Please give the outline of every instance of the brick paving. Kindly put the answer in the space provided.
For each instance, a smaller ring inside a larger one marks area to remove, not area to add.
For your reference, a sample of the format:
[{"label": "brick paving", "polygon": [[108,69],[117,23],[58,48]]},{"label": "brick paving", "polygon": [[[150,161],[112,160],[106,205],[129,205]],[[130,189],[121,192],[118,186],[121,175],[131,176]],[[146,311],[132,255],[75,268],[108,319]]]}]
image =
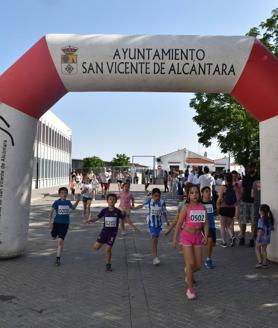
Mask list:
[{"label": "brick paving", "polygon": [[[55,253],[55,242],[51,240],[48,227],[48,211],[55,197],[50,189],[50,194],[45,196],[38,192],[34,193],[31,209],[28,247],[25,255],[14,259],[0,261],[0,328],[66,327],[97,328],[124,327],[124,328],[187,327],[204,328],[209,327],[278,328],[278,264],[272,264],[266,269],[256,270],[254,249],[246,247],[226,248],[216,247],[214,253],[215,269],[209,270],[204,267],[196,275],[198,300],[189,302],[186,298],[183,269],[183,258],[181,253],[171,247],[171,236],[160,239],[159,250],[162,265],[154,268],[152,261],[150,240],[145,222],[145,210],[131,212],[133,221],[139,225],[143,232],[138,234],[129,229],[126,237],[118,236],[113,249],[113,273],[104,272],[104,251],[92,252],[91,246],[102,226],[100,221],[89,226],[82,223],[80,206],[71,216],[71,226],[65,244],[61,267],[54,267]],[[163,194],[169,206],[169,218],[173,218],[175,201],[167,198],[167,194]],[[93,205],[93,212],[97,213],[104,205],[105,201],[97,200]],[[136,186],[135,198],[140,202],[144,197],[144,193]]]}]

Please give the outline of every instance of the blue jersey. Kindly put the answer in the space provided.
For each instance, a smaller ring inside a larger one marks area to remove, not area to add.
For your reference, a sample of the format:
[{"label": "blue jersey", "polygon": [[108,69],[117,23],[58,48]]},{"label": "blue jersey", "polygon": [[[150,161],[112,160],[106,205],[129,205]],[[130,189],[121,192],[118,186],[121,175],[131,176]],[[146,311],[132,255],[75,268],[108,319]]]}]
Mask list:
[{"label": "blue jersey", "polygon": [[213,201],[206,202],[202,201],[202,203],[206,208],[207,216],[208,218],[209,228],[214,229],[215,229],[215,205]]},{"label": "blue jersey", "polygon": [[261,230],[261,232],[260,236],[257,241],[259,242],[257,243],[263,244],[265,245],[270,244],[271,236],[271,231],[273,230],[273,226],[270,224],[266,224],[261,216],[258,221],[258,223],[257,227],[258,231]]},{"label": "blue jersey", "polygon": [[72,209],[72,205],[71,201],[67,200],[58,199],[53,203],[52,208],[54,208],[56,212],[56,214],[54,220],[55,223],[65,224],[69,224],[70,219],[69,214],[71,207]]},{"label": "blue jersey", "polygon": [[144,206],[148,206],[148,210],[149,210],[147,218],[147,222],[150,227],[154,227],[158,228],[162,226],[162,217],[163,215],[166,211],[166,204],[164,200],[161,200],[157,202],[155,202],[152,198],[145,200],[144,205]]}]

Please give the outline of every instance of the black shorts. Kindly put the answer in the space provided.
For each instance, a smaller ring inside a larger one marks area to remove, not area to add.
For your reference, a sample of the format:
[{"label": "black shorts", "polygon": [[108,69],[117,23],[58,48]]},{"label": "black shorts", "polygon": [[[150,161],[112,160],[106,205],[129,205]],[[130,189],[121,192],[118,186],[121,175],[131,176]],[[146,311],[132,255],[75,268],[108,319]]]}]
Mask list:
[{"label": "black shorts", "polygon": [[53,227],[51,232],[51,236],[54,238],[58,237],[64,240],[66,236],[68,230],[69,224],[55,223],[54,221]]},{"label": "black shorts", "polygon": [[93,199],[89,197],[85,197],[83,196],[82,200],[85,204],[87,201],[91,201]]},{"label": "black shorts", "polygon": [[102,244],[106,244],[112,247],[116,238],[117,234],[117,232],[113,231],[115,230],[109,231],[109,229],[102,229],[102,230],[99,235],[97,239],[97,242]]},{"label": "black shorts", "polygon": [[123,181],[121,180],[117,180],[117,183],[122,184]]},{"label": "black shorts", "polygon": [[235,214],[235,207],[221,207],[219,211],[219,213],[222,217],[223,216],[231,218],[234,218]]},{"label": "black shorts", "polygon": [[212,238],[213,242],[216,243],[216,229],[214,228],[209,228],[209,231],[208,238]]}]

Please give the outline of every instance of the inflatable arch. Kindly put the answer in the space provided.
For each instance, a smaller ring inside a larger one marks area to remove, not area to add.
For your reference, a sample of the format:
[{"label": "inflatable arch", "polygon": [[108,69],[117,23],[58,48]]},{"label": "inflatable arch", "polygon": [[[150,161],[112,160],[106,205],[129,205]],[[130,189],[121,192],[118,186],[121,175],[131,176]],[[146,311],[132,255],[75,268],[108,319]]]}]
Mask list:
[{"label": "inflatable arch", "polygon": [[[65,94],[70,91],[107,91],[180,92],[216,92],[229,93],[236,99],[260,122],[261,142],[262,197],[273,209],[278,221],[278,206],[277,202],[278,186],[277,164],[278,160],[278,144],[275,139],[278,126],[278,59],[258,41],[251,37],[201,36],[158,36],[140,35],[134,36],[112,35],[46,35],[40,40],[0,77],[0,258],[14,257],[23,254],[27,241],[33,158],[33,146],[38,119]],[[278,234],[276,231],[269,252],[271,258],[278,261]]]}]

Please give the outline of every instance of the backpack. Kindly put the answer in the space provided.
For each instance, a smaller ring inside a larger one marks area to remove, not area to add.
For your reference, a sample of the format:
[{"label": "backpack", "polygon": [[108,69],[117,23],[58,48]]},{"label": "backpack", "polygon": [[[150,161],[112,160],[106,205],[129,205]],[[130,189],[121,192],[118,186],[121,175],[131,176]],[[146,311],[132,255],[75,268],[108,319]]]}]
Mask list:
[{"label": "backpack", "polygon": [[223,196],[224,196],[223,199],[226,204],[230,206],[234,205],[237,201],[236,195],[234,190],[233,187],[234,186],[227,186],[227,189]]}]

